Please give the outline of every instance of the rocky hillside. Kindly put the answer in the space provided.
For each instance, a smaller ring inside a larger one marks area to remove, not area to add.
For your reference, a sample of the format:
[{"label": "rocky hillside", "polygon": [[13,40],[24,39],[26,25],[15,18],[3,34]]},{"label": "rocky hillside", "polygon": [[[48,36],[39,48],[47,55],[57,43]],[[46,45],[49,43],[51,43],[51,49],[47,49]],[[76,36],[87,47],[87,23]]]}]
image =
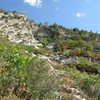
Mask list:
[{"label": "rocky hillside", "polygon": [[7,12],[3,10],[0,10],[0,34],[4,35],[4,36],[8,37],[8,39],[12,42],[19,43],[23,43],[27,45],[32,45],[37,44],[38,41],[36,41],[33,35],[34,32],[38,30],[38,26],[32,21],[28,20],[26,16],[24,14],[20,13],[16,13],[15,11],[11,12]]},{"label": "rocky hillside", "polygon": [[33,21],[28,19],[27,18],[24,14],[16,13],[15,11],[11,12],[3,11],[5,10],[0,10],[0,100],[100,100],[100,34],[86,31],[84,30],[79,30],[78,28],[70,29],[69,29],[57,24],[50,25],[46,24],[48,23],[42,24],[41,23],[37,24]]}]

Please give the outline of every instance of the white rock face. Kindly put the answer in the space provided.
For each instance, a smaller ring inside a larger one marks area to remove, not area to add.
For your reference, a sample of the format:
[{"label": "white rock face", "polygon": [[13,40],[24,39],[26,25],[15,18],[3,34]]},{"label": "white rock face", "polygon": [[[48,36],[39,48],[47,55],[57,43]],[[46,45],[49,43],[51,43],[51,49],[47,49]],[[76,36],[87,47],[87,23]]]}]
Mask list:
[{"label": "white rock face", "polygon": [[33,35],[36,30],[38,30],[38,26],[36,26],[34,22],[28,20],[26,16],[24,14],[20,14],[15,12],[10,12],[0,11],[0,34],[1,34],[8,37],[8,39],[12,42],[19,43],[23,43],[27,45],[35,45],[39,42],[36,40],[35,39]]}]

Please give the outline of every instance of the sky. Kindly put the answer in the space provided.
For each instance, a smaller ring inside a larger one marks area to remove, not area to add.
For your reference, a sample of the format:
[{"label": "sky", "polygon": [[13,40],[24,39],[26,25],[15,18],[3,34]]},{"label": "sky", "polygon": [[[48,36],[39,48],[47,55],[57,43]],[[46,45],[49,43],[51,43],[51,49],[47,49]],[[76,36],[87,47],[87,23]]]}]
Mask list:
[{"label": "sky", "polygon": [[99,13],[100,7],[100,0],[0,0],[0,9],[3,9],[9,11],[15,11],[19,12],[24,13],[28,16],[29,19],[32,19],[37,23],[41,22],[42,23],[48,22],[50,24],[56,23],[60,25],[62,25],[68,28],[77,28],[86,30],[100,33],[100,11]]}]

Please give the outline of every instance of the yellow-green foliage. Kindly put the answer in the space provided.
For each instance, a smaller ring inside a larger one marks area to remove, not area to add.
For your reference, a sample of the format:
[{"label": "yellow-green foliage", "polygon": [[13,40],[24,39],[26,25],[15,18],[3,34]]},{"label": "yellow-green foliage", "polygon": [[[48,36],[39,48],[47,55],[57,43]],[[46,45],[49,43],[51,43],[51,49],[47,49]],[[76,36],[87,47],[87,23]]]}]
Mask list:
[{"label": "yellow-green foliage", "polygon": [[53,75],[49,74],[48,71],[48,67],[46,61],[43,61],[37,58],[38,57],[33,58],[31,53],[34,52],[34,48],[29,46],[25,46],[20,44],[13,44],[9,42],[9,41],[2,37],[3,38],[0,38],[1,42],[0,40],[0,97],[4,98],[3,97],[8,95],[10,90],[15,94],[21,98],[30,99],[37,100],[35,99],[43,100],[47,98],[55,98],[55,94],[54,92],[58,90],[58,78]]}]

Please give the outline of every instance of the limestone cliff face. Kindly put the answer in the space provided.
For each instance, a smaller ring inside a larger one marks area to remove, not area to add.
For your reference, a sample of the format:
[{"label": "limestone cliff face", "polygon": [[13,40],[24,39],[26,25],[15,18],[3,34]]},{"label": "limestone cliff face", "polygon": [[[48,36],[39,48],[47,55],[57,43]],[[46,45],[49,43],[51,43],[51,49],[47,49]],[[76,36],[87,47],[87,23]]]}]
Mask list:
[{"label": "limestone cliff face", "polygon": [[13,12],[6,12],[2,10],[0,10],[0,34],[1,34],[8,37],[8,39],[12,42],[19,43],[23,43],[27,45],[33,45],[37,44],[37,42],[39,41],[35,40],[34,35],[33,37],[34,32],[38,30],[38,26],[33,22],[27,19],[27,18],[24,14]]}]

